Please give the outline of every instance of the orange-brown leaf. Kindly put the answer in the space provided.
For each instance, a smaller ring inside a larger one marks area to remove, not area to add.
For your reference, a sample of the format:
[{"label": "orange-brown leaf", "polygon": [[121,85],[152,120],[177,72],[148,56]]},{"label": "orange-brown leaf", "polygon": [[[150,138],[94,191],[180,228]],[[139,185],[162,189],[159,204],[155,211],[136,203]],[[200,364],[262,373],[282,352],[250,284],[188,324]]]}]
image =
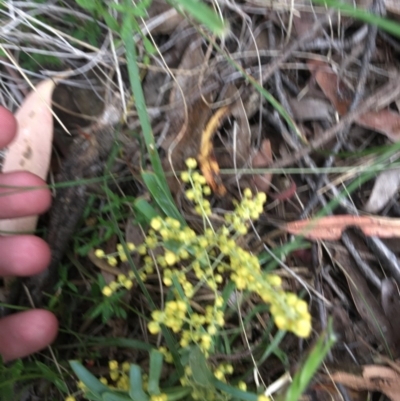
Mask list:
[{"label": "orange-brown leaf", "polygon": [[215,133],[229,113],[230,107],[226,106],[219,109],[210,119],[202,133],[200,150],[198,157],[200,168],[208,184],[216,195],[222,196],[226,193],[226,189],[222,183],[219,173],[219,166],[213,154],[213,145],[212,141]]},{"label": "orange-brown leaf", "polygon": [[383,238],[396,237],[400,237],[400,219],[371,216],[334,215],[336,216],[329,216],[307,220],[301,220],[288,223],[283,228],[291,234],[300,235],[312,240],[335,240],[340,239],[343,230],[351,226],[356,226],[360,228],[366,236],[375,236]]}]

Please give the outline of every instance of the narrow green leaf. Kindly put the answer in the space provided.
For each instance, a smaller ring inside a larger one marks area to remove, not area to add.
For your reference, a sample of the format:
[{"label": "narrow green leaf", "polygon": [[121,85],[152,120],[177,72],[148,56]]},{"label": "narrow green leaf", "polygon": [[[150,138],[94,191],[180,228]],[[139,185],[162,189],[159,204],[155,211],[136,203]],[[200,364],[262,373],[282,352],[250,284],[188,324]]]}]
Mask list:
[{"label": "narrow green leaf", "polygon": [[[174,210],[170,216],[177,218],[183,223],[184,219],[176,208],[166,180],[163,168],[156,146],[150,122],[149,116],[147,112],[143,89],[141,84],[139,68],[137,62],[136,44],[133,39],[133,35],[135,22],[130,16],[124,16],[121,32],[121,37],[125,47],[128,72],[130,82],[135,101],[135,104],[142,130],[143,136],[151,164],[158,181],[157,185],[162,189],[164,198],[172,204]],[[125,5],[129,7],[131,6],[130,0],[125,0]]]},{"label": "narrow green leaf", "polygon": [[209,367],[206,359],[204,355],[198,346],[193,346],[190,351],[189,358],[189,365],[192,371],[193,379],[196,383],[198,385],[202,387],[206,387],[210,388],[214,387],[213,382],[214,376]]},{"label": "narrow green leaf", "polygon": [[178,386],[180,387],[175,387],[171,388],[163,389],[163,394],[164,392],[167,396],[167,400],[170,401],[177,401],[184,397],[188,396],[193,390],[191,387],[184,387]]},{"label": "narrow green leaf", "polygon": [[115,392],[107,392],[102,395],[102,400],[105,401],[132,401],[132,398],[124,395],[123,394],[119,394]]},{"label": "narrow green leaf", "polygon": [[143,198],[138,198],[133,202],[133,207],[136,212],[139,216],[140,223],[144,223],[149,224],[152,219],[158,216],[159,216],[159,214],[149,202]]},{"label": "narrow green leaf", "polygon": [[78,361],[69,361],[70,366],[76,375],[94,395],[100,397],[103,392],[109,391],[109,388],[103,384]]},{"label": "narrow green leaf", "polygon": [[130,367],[130,375],[129,377],[130,381],[130,385],[129,394],[133,401],[149,401],[149,396],[144,392],[143,387],[141,368],[137,365],[132,364]]},{"label": "narrow green leaf", "polygon": [[298,370],[294,377],[292,382],[286,393],[285,401],[298,401],[310,382],[318,368],[333,345],[336,340],[332,327],[332,320],[330,318],[326,332],[320,336],[317,342],[304,363]]},{"label": "narrow green leaf", "polygon": [[212,10],[206,3],[202,1],[192,0],[170,0],[170,4],[179,11],[182,9],[188,13],[191,17],[208,28],[210,31],[219,36],[226,36],[228,31],[228,27],[215,11]]},{"label": "narrow green leaf", "polygon": [[232,386],[219,380],[214,377],[213,382],[214,386],[218,389],[230,395],[233,399],[237,399],[247,401],[257,401],[258,397],[258,395],[256,394],[241,390],[239,388],[235,387]]},{"label": "narrow green leaf", "polygon": [[155,173],[147,171],[142,171],[142,178],[146,185],[154,200],[165,214],[170,217],[177,219],[182,225],[186,225],[186,223],[182,216],[177,209],[170,193],[160,181],[158,177]]},{"label": "narrow green leaf", "polygon": [[148,383],[148,391],[150,395],[159,395],[160,393],[159,382],[161,374],[163,362],[163,354],[155,349],[150,352],[149,378]]}]

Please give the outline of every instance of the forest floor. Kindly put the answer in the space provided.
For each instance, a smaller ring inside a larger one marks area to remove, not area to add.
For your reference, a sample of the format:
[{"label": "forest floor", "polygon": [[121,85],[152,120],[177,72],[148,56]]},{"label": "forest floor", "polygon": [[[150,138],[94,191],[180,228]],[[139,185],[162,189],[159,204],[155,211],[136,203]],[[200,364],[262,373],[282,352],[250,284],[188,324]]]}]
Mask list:
[{"label": "forest floor", "polygon": [[[365,399],[367,392],[384,394],[389,400],[400,400],[400,320],[400,268],[399,225],[400,147],[400,8],[395,0],[356,0],[354,5],[328,0],[254,0],[199,2],[192,0],[117,2],[98,0],[40,0],[28,2],[1,2],[1,104],[16,112],[34,85],[44,80],[57,79],[53,97],[54,123],[42,129],[54,129],[53,152],[48,181],[56,198],[71,201],[72,208],[63,210],[57,200],[51,213],[40,218],[36,233],[49,241],[53,252],[61,251],[51,286],[43,287],[42,303],[60,319],[60,333],[52,347],[21,361],[0,366],[0,400],[111,400],[160,401],[186,399],[229,400]],[[122,118],[107,114],[116,98]],[[63,216],[52,235],[52,213]],[[7,304],[9,285],[5,281],[0,293]],[[71,224],[73,232],[60,228]]]}]

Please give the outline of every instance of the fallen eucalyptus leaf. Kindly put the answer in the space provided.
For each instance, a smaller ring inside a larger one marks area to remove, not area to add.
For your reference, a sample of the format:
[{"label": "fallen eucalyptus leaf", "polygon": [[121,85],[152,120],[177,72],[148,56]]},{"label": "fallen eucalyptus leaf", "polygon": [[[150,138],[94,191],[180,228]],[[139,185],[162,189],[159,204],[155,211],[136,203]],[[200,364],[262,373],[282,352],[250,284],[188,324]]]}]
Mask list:
[{"label": "fallen eucalyptus leaf", "polygon": [[[53,134],[53,122],[51,108],[51,99],[55,84],[54,80],[49,79],[38,84],[35,90],[28,95],[15,115],[18,125],[17,134],[14,140],[9,146],[4,159],[2,172],[7,172],[21,170],[30,172],[37,175],[45,180],[47,176],[50,162]],[[30,216],[28,217],[4,220],[0,221],[0,230],[11,233],[16,232],[33,232],[36,227],[38,216]]]},{"label": "fallen eucalyptus leaf", "polygon": [[400,219],[371,216],[336,215],[334,216],[328,216],[312,219],[295,221],[286,224],[283,229],[291,234],[300,235],[313,240],[339,240],[343,231],[350,226],[356,226],[360,228],[366,236],[375,236],[383,238],[400,237]]}]

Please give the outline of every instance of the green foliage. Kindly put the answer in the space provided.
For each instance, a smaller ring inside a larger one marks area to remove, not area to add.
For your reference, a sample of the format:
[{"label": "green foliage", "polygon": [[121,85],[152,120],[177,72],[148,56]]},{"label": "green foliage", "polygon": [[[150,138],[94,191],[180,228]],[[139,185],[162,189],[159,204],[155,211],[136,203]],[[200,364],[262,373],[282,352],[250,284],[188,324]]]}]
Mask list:
[{"label": "green foliage", "polygon": [[200,0],[169,0],[168,2],[175,8],[179,11],[183,10],[192,18],[207,27],[213,33],[218,36],[224,37],[228,32],[228,27],[226,23],[204,2]]},{"label": "green foliage", "polygon": [[20,62],[22,67],[30,71],[37,71],[45,67],[50,68],[50,67],[55,68],[62,66],[62,61],[57,57],[49,55],[45,55],[37,53],[29,53],[21,52],[20,57]]},{"label": "green foliage", "polygon": [[[221,226],[215,230],[210,220],[212,212],[210,202],[205,198],[212,193],[204,178],[196,169],[196,161],[190,158],[187,162],[188,171],[181,173],[183,184],[188,186],[186,196],[203,221],[204,233],[197,233],[174,218],[158,216],[156,210],[144,199],[138,199],[134,206],[145,222],[150,224],[144,243],[138,246],[122,241],[117,246],[117,252],[107,255],[101,248],[95,251],[97,257],[105,259],[114,267],[119,261],[126,262],[135,251],[142,259],[141,268],[132,270],[128,275],[119,274],[115,281],[107,284],[99,282],[105,299],[111,301],[107,305],[106,317],[117,305],[116,294],[125,294],[125,289],[130,289],[136,279],[144,283],[157,267],[167,291],[163,310],[153,309],[148,327],[151,334],[163,333],[167,346],[159,348],[160,353],[150,355],[152,368],[147,384],[147,389],[153,401],[154,395],[164,391],[159,388],[159,379],[162,363],[161,353],[167,362],[175,364],[182,388],[190,388],[192,394],[201,399],[218,400],[239,399],[254,400],[260,397],[228,383],[226,376],[233,373],[232,365],[222,364],[213,369],[209,365],[207,360],[221,344],[220,336],[224,335],[225,316],[227,301],[235,290],[244,291],[244,296],[252,292],[270,306],[261,303],[245,319],[245,324],[249,325],[256,314],[269,310],[279,328],[292,331],[298,336],[307,337],[311,331],[310,317],[306,303],[294,294],[284,292],[281,287],[281,279],[269,271],[262,271],[258,258],[238,246],[238,239],[247,233],[251,221],[257,219],[262,211],[266,195],[260,194],[253,196],[250,190],[244,190],[242,201],[235,204],[235,210],[225,215]],[[213,292],[215,298],[203,306],[204,312],[193,311],[191,301],[200,288]],[[131,372],[131,388],[133,379],[137,399],[146,399],[147,391],[140,392],[138,384],[142,378],[138,367],[132,367]],[[278,353],[277,346],[284,334],[283,330],[276,336],[276,340],[262,355],[263,361],[273,352],[285,361],[285,356]],[[167,214],[169,210],[158,203],[160,210]],[[96,311],[102,310],[104,303],[100,303]],[[265,255],[265,263],[273,261]],[[275,258],[283,257],[284,251]],[[234,341],[234,336],[228,341]]]},{"label": "green foliage", "polygon": [[23,386],[28,385],[35,379],[40,379],[45,380],[51,383],[62,393],[67,393],[67,387],[62,377],[60,377],[59,372],[45,364],[38,361],[26,362],[19,360],[7,365],[4,364],[0,356],[0,400],[15,400],[23,396],[17,392],[19,391],[23,392]]},{"label": "green foliage", "polygon": [[80,387],[83,392],[86,399],[96,401],[150,401],[177,401],[187,396],[190,389],[182,387],[160,389],[160,379],[163,360],[162,354],[156,350],[150,351],[150,359],[148,380],[145,381],[143,377],[141,367],[135,364],[124,363],[120,367],[117,361],[109,361],[110,379],[117,383],[118,389],[114,389],[104,383],[106,380],[101,381],[89,372],[82,364],[77,361],[70,361],[71,367],[80,381]]},{"label": "green foliage", "polygon": [[330,319],[328,323],[328,327],[325,333],[319,337],[317,342],[307,357],[305,361],[296,373],[291,384],[286,393],[285,400],[283,401],[297,401],[305,390],[314,376],[316,371],[323,361],[329,351],[336,341],[336,337],[333,332],[332,323],[332,319]]}]

